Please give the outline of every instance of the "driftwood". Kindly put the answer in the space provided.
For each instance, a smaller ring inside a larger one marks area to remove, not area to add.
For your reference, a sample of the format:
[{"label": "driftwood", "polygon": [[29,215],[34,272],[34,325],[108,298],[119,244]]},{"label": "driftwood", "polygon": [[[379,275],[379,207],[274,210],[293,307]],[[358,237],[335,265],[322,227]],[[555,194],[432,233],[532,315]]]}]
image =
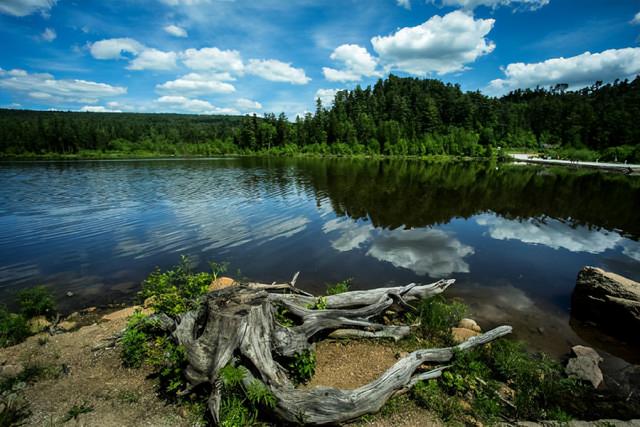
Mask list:
[{"label": "driftwood", "polygon": [[[389,398],[398,393],[405,392],[419,381],[439,376],[445,367],[440,367],[428,372],[416,372],[424,362],[444,363],[452,359],[456,350],[463,350],[486,343],[511,332],[510,326],[502,326],[451,348],[418,350],[399,360],[376,380],[355,390],[343,390],[326,387],[307,389],[297,389],[288,377],[285,369],[278,361],[297,352],[311,348],[315,339],[326,336],[400,339],[411,332],[410,326],[388,326],[373,321],[393,305],[407,306],[409,301],[438,294],[452,284],[454,280],[442,280],[432,284],[421,286],[413,284],[407,286],[348,292],[323,298],[326,309],[315,310],[308,307],[317,303],[318,299],[295,287],[296,275],[290,283],[272,285],[253,283],[226,288],[208,294],[198,310],[183,314],[172,326],[174,338],[185,347],[188,364],[185,374],[192,388],[204,383],[213,385],[208,407],[217,424],[222,400],[219,371],[230,362],[247,368],[246,384],[259,379],[276,397],[275,415],[287,422],[315,425],[340,423],[380,409]],[[277,308],[282,306],[299,321],[293,327],[284,327],[274,319]]]}]

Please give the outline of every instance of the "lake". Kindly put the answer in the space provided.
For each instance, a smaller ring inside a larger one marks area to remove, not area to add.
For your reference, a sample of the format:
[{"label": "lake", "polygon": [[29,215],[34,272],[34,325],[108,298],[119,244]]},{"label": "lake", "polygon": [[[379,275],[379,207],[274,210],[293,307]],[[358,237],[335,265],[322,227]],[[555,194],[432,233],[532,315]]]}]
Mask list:
[{"label": "lake", "polygon": [[165,270],[178,262],[181,254],[189,255],[198,269],[207,269],[208,261],[229,262],[229,275],[265,282],[286,281],[300,270],[299,287],[322,293],[327,284],[352,277],[355,289],[455,278],[457,282],[446,294],[462,299],[471,306],[472,314],[485,328],[500,323],[513,323],[518,337],[528,340],[532,346],[559,355],[568,350],[568,345],[585,342],[631,361],[640,353],[570,319],[571,295],[579,269],[591,264],[640,281],[640,178],[592,171],[481,162],[433,164],[415,160],[224,158],[219,159],[0,163],[0,300],[11,306],[16,290],[42,283],[52,288],[65,310],[132,300],[144,278],[157,266]]}]

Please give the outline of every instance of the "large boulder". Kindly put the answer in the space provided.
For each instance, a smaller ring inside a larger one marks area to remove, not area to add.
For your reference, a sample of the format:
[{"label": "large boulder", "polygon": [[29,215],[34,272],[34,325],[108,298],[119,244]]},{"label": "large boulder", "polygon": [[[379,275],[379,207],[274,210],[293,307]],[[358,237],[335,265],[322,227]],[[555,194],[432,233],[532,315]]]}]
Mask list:
[{"label": "large boulder", "polygon": [[640,327],[640,283],[631,280],[622,276],[593,267],[584,267],[578,274],[576,285],[573,293],[571,314],[577,319],[594,323],[606,330],[611,334],[628,341],[640,342],[640,334],[636,333],[629,334],[629,331],[637,331]]},{"label": "large boulder", "polygon": [[598,364],[604,360],[599,355],[593,348],[578,345],[571,348],[576,357],[569,359],[568,363],[565,370],[567,375],[576,377],[584,381],[588,381],[597,389],[603,381],[603,375]]}]

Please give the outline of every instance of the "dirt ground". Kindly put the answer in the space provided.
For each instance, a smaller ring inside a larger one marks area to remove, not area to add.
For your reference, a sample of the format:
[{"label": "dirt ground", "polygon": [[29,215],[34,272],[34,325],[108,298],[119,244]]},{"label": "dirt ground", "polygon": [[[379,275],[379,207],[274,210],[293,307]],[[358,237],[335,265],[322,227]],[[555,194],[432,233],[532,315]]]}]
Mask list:
[{"label": "dirt ground", "polygon": [[[132,309],[126,309],[109,316],[112,320],[100,320],[71,332],[54,335],[43,333],[31,337],[19,345],[0,350],[0,364],[15,364],[44,367],[49,374],[26,386],[21,392],[30,405],[31,414],[24,425],[32,426],[191,426],[192,422],[185,410],[160,399],[155,392],[154,380],[148,378],[149,372],[144,369],[127,369],[122,366],[119,348],[101,348],[114,336],[124,329],[127,315],[131,314]],[[382,345],[366,341],[353,341],[347,342],[323,341],[317,345],[317,365],[316,376],[304,387],[329,386],[347,389],[353,389],[372,381],[397,361],[398,351],[390,345]],[[371,416],[350,425],[356,426],[431,426],[440,425],[429,412],[414,405],[408,405],[392,414]],[[71,420],[65,421],[73,406],[91,408],[90,412],[82,414]]]},{"label": "dirt ground", "polygon": [[[181,414],[178,406],[168,405],[155,395],[153,380],[146,378],[149,373],[143,369],[127,369],[122,366],[118,349],[92,350],[126,326],[126,319],[120,318],[112,321],[104,321],[83,327],[76,331],[51,336],[47,333],[41,333],[16,346],[0,350],[0,363],[43,366],[50,374],[32,384],[27,384],[26,388],[21,392],[30,406],[31,414],[24,424],[30,426],[170,426],[190,426],[187,414]],[[91,408],[93,410],[65,423],[65,418],[73,406]]]}]

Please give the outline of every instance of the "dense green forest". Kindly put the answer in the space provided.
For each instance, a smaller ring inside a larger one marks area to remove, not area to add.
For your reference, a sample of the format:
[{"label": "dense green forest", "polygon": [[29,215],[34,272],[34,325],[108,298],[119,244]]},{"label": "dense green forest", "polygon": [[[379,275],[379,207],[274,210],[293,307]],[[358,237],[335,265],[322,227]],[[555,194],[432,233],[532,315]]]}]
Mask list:
[{"label": "dense green forest", "polygon": [[587,160],[640,161],[640,127],[635,124],[640,114],[640,76],[632,81],[619,81],[605,85],[600,82],[578,91],[569,91],[564,84],[549,89],[517,90],[499,98],[488,97],[479,92],[463,92],[459,86],[431,79],[400,78],[392,75],[370,87],[337,92],[332,106],[325,108],[318,99],[315,114],[308,114],[291,122],[284,114],[246,117],[157,114],[45,112],[0,110],[0,152],[4,156],[20,156],[53,154],[99,156],[106,153],[129,155],[206,155],[267,152],[273,154],[309,153],[343,155],[360,154],[379,155],[444,155],[489,156],[504,148],[546,150],[551,155]]}]

